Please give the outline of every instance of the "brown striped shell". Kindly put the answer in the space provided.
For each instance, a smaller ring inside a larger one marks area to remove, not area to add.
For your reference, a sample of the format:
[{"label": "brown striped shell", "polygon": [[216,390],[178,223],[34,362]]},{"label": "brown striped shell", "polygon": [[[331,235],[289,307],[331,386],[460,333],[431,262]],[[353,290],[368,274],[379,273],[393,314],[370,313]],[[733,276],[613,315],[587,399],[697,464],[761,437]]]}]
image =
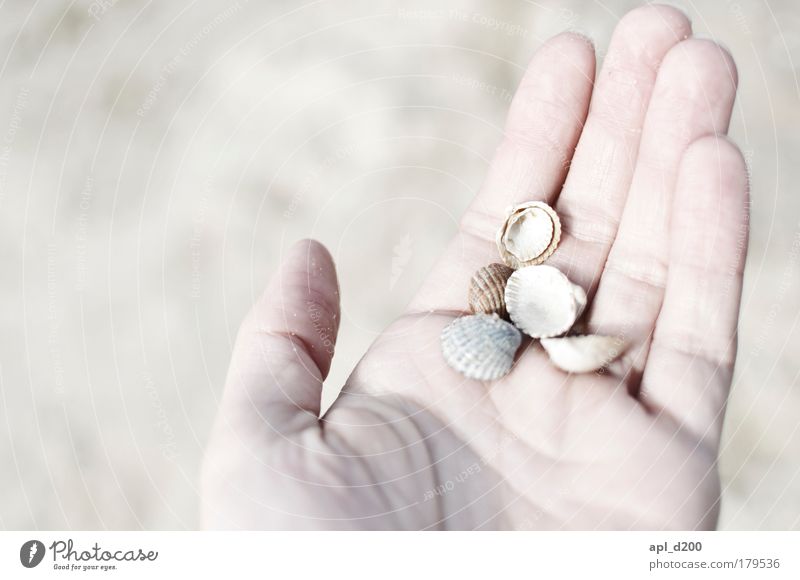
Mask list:
[{"label": "brown striped shell", "polygon": [[468,292],[468,302],[471,312],[475,313],[496,314],[502,318],[507,318],[507,312],[504,298],[506,282],[515,270],[503,264],[493,263],[477,270],[470,280]]}]

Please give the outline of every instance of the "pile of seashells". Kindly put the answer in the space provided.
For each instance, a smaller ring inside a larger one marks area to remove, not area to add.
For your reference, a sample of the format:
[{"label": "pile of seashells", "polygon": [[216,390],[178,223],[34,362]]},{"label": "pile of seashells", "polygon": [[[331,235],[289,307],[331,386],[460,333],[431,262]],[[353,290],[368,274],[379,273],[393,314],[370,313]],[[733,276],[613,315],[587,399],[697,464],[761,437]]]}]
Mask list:
[{"label": "pile of seashells", "polygon": [[619,356],[624,346],[619,338],[600,335],[567,335],[587,305],[587,295],[581,287],[573,283],[557,268],[541,264],[553,254],[561,238],[561,222],[553,208],[542,202],[527,202],[510,208],[496,239],[501,258],[505,264],[493,263],[478,270],[471,279],[468,292],[469,307],[473,314],[460,317],[447,326],[441,334],[442,351],[447,364],[468,378],[487,381],[497,380],[510,372],[517,351],[522,341],[522,333],[539,340],[555,366],[569,373],[593,372],[600,369]]}]

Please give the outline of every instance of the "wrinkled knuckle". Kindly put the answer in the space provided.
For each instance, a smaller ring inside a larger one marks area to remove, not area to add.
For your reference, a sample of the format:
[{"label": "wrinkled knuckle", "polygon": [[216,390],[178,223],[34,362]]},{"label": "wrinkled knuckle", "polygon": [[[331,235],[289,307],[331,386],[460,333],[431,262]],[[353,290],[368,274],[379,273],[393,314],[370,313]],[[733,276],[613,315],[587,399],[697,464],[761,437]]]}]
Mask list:
[{"label": "wrinkled knuckle", "polygon": [[579,122],[575,117],[567,100],[551,95],[546,98],[539,96],[529,101],[519,104],[506,131],[506,138],[519,149],[523,151],[535,151],[539,153],[543,150],[559,153],[563,153],[564,145],[560,136],[560,128],[573,125]]},{"label": "wrinkled knuckle", "polygon": [[475,239],[481,243],[489,242],[494,243],[498,225],[504,221],[504,217],[500,214],[488,213],[476,208],[470,207],[464,214],[459,224],[459,231],[463,234]]},{"label": "wrinkled knuckle", "polygon": [[661,290],[665,289],[668,272],[668,264],[666,260],[658,257],[649,252],[632,250],[625,255],[624,260],[618,259],[610,259],[607,263],[604,271],[614,273],[632,282]]},{"label": "wrinkled knuckle", "polygon": [[589,211],[573,213],[568,208],[559,208],[559,214],[562,223],[572,236],[582,242],[595,245],[605,246],[613,242],[619,223],[618,217],[605,209],[604,204],[593,204]]},{"label": "wrinkled knuckle", "polygon": [[628,132],[634,129],[639,129],[641,115],[646,108],[648,96],[644,87],[648,86],[649,82],[647,76],[628,67],[610,64],[604,72],[601,89],[592,104],[591,119],[610,132]]}]

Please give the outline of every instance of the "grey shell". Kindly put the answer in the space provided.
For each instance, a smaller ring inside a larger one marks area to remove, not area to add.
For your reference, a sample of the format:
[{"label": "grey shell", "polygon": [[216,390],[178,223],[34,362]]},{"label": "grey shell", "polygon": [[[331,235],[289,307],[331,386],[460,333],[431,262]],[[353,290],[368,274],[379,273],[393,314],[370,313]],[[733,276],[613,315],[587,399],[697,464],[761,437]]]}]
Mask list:
[{"label": "grey shell", "polygon": [[443,330],[441,336],[442,353],[448,365],[468,378],[487,381],[498,379],[508,374],[513,364],[514,356],[521,342],[522,335],[513,325],[500,319],[497,315],[475,314],[456,319]]}]

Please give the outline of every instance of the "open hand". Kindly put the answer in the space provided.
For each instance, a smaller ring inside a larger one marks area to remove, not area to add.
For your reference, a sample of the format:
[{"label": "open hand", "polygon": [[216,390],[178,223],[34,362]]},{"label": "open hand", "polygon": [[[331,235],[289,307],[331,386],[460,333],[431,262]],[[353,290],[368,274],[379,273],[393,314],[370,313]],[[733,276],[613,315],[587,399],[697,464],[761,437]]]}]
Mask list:
[{"label": "open hand", "polygon": [[[566,32],[546,42],[534,56],[511,107],[504,136],[485,182],[441,260],[404,315],[387,328],[352,373],[341,396],[320,420],[320,391],[331,362],[339,315],[338,287],[332,258],[319,243],[297,244],[241,328],[237,341],[222,404],[204,464],[204,525],[236,528],[481,529],[713,528],[716,524],[721,490],[716,469],[720,432],[736,351],[736,331],[747,235],[747,173],[738,148],[725,138],[736,90],[736,69],[729,54],[714,42],[691,38],[691,25],[681,11],[651,4],[628,13],[619,23],[596,81],[594,48],[584,37]],[[491,384],[467,380],[445,365],[438,340],[444,326],[465,312],[467,282],[477,268],[499,259],[493,238],[507,205],[540,198],[557,209],[565,229],[560,246],[547,263],[558,267],[588,292],[590,303],[582,321],[590,331],[622,337],[630,345],[622,358],[601,374],[569,375],[554,368],[537,342],[526,343],[510,375]]]}]

